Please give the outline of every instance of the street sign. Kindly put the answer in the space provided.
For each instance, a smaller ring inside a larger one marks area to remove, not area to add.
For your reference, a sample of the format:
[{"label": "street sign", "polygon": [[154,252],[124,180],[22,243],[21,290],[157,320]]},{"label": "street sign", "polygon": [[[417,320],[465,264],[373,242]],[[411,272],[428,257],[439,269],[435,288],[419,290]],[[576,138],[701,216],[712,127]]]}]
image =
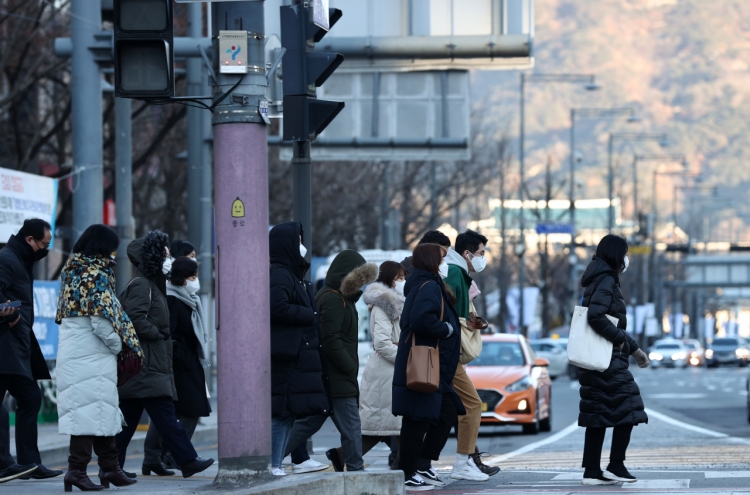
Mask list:
[{"label": "street sign", "polygon": [[564,234],[573,235],[573,224],[537,224],[536,229],[537,234],[541,235],[558,234]]},{"label": "street sign", "polygon": [[637,245],[633,246],[628,246],[628,253],[634,255],[650,255],[652,252],[652,247],[649,245]]}]

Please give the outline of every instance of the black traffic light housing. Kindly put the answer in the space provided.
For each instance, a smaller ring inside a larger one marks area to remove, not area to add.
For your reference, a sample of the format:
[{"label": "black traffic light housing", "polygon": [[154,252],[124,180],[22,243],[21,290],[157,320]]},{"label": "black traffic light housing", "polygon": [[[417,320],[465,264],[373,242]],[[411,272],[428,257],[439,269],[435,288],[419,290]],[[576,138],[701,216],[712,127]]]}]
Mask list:
[{"label": "black traffic light housing", "polygon": [[[328,31],[312,23],[313,15],[312,8],[298,5],[280,7],[281,15],[281,43],[286,50],[283,60],[283,96],[284,114],[283,135],[284,141],[297,141],[314,140],[338,114],[344,107],[344,102],[321,100],[316,98],[316,88],[322,85],[344,60],[343,54],[314,51],[314,43],[319,42]],[[329,29],[343,16],[340,9],[329,9]]]},{"label": "black traffic light housing", "polygon": [[115,76],[115,97],[144,99],[157,98],[171,98],[174,94],[174,40],[172,0],[114,0],[114,54]]}]

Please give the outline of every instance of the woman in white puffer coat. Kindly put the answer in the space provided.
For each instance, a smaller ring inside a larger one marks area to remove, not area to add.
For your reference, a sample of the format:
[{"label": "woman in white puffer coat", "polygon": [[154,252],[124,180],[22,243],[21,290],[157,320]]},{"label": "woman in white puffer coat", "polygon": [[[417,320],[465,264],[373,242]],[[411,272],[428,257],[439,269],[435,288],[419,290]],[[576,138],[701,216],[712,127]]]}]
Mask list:
[{"label": "woman in white puffer coat", "polygon": [[[73,248],[74,253],[64,266],[61,275],[61,288],[56,319],[60,327],[56,373],[58,392],[59,433],[71,435],[70,444],[69,469],[64,479],[65,491],[70,491],[73,485],[84,491],[98,491],[112,483],[119,487],[137,482],[125,476],[119,465],[114,436],[121,431],[123,418],[119,408],[117,362],[117,356],[120,352],[128,350],[143,358],[139,342],[131,321],[122,309],[115,293],[114,254],[119,244],[119,238],[113,230],[103,225],[92,225],[86,230]],[[99,475],[102,485],[94,484],[87,475],[87,466],[91,459],[92,449],[96,452],[100,468]]]}]

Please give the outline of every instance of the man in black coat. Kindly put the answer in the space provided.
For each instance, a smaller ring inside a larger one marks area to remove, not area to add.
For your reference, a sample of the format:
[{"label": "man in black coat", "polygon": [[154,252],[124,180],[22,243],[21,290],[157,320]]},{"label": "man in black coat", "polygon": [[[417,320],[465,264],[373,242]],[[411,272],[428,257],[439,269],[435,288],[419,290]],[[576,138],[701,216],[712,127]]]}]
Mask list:
[{"label": "man in black coat", "polygon": [[[23,478],[45,479],[61,475],[62,471],[48,469],[42,465],[37,443],[38,435],[37,420],[42,398],[36,379],[51,379],[45,360],[33,331],[34,317],[33,282],[33,264],[47,256],[52,237],[50,224],[40,219],[27,219],[16,236],[11,236],[5,247],[0,250],[0,301],[20,301],[21,305],[17,313],[4,312],[0,321],[0,398],[8,391],[16,400],[18,406],[16,413],[16,441],[18,466],[5,466],[6,470],[19,471],[23,466],[36,465],[36,469]],[[8,438],[9,424],[5,414],[0,423],[0,437]],[[6,443],[0,438],[0,444]]]}]

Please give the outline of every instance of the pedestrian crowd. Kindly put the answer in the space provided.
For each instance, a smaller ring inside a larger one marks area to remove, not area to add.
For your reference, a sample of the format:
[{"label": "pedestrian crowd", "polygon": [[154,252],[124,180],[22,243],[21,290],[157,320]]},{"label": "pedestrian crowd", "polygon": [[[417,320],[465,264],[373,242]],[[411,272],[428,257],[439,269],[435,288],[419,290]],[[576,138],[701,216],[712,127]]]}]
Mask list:
[{"label": "pedestrian crowd", "polygon": [[[410,257],[401,262],[387,261],[377,267],[352,250],[344,250],[332,260],[322,288],[315,294],[304,276],[311,264],[305,259],[304,233],[299,222],[276,225],[270,231],[271,356],[272,370],[272,475],[286,476],[282,463],[287,454],[292,456],[292,474],[319,471],[330,466],[310,459],[305,444],[330,416],[340,435],[341,446],[325,452],[335,471],[364,471],[363,456],[381,441],[390,447],[389,467],[404,471],[407,491],[428,491],[445,484],[431,464],[439,459],[452,429],[457,426],[458,445],[451,477],[458,480],[486,481],[500,469],[483,464],[477,442],[483,404],[462,363],[462,331],[470,317],[471,299],[479,294],[471,274],[484,270],[486,237],[470,230],[458,235],[453,248],[449,237],[438,231],[427,231]],[[358,384],[358,315],[356,303],[362,297],[369,310],[373,350]],[[415,356],[426,348],[430,350],[436,368],[432,384],[412,383],[418,360]]]},{"label": "pedestrian crowd", "polygon": [[[407,259],[374,265],[354,250],[342,250],[330,264],[323,287],[316,293],[304,274],[310,269],[300,222],[275,225],[269,233],[270,258],[272,475],[286,476],[282,460],[291,454],[293,474],[321,471],[330,466],[311,459],[306,442],[331,418],[340,435],[341,445],[325,452],[335,471],[364,471],[364,455],[381,442],[390,447],[389,468],[404,471],[406,491],[428,491],[445,484],[435,468],[453,427],[457,428],[457,445],[451,479],[484,482],[501,469],[484,464],[477,444],[483,404],[464,367],[482,351],[473,345],[478,331],[473,300],[480,292],[472,275],[485,269],[487,238],[472,229],[458,235],[453,245],[448,237],[435,229],[426,233]],[[183,240],[170,243],[167,235],[157,230],[131,242],[126,251],[135,273],[121,294],[116,294],[114,269],[120,238],[109,226],[92,225],[79,237],[62,269],[56,322],[60,325],[56,371],[59,432],[70,436],[70,452],[64,490],[93,491],[136,484],[138,475],[124,470],[127,450],[144,410],[151,420],[144,446],[143,475],[173,476],[178,469],[185,478],[206,470],[215,460],[200,458],[190,441],[200,418],[211,415],[204,368],[210,364],[207,318],[197,293],[200,287],[194,247]],[[629,335],[619,276],[628,269],[627,242],[609,234],[601,242],[582,279],[588,326],[613,345],[609,368],[603,371],[580,369],[580,426],[586,428],[583,461],[585,485],[636,481],[623,465],[633,426],[648,421],[639,390],[627,364],[631,355],[640,367],[648,367],[648,358]],[[17,406],[15,418],[17,460],[10,455],[9,413],[0,406],[0,483],[14,479],[46,479],[64,474],[43,466],[38,448],[37,418],[42,396],[36,381],[51,377],[34,332],[33,265],[47,255],[52,238],[51,226],[43,220],[29,219],[0,251],[0,300],[11,304],[0,305],[0,392],[14,396]],[[358,382],[358,302],[361,297],[369,310],[373,351]],[[615,428],[608,469],[600,469],[602,445],[607,427]],[[93,451],[98,456],[98,485],[86,475]]]},{"label": "pedestrian crowd", "polygon": [[[115,231],[104,225],[92,225],[83,232],[63,267],[56,319],[60,329],[56,370],[59,434],[70,435],[69,466],[63,482],[66,493],[76,487],[83,491],[99,491],[112,486],[123,487],[137,483],[137,474],[124,470],[127,448],[145,409],[151,420],[144,448],[143,474],[173,475],[176,468],[186,478],[210,468],[214,460],[199,457],[190,440],[200,417],[211,414],[203,367],[208,365],[208,332],[200,299],[196,294],[199,287],[195,248],[181,240],[170,245],[168,235],[155,230],[129,244],[126,251],[135,273],[123,293],[117,296],[114,269],[116,252],[121,241]],[[49,469],[42,464],[38,446],[37,416],[41,405],[41,392],[35,381],[51,377],[34,332],[33,264],[47,256],[52,237],[50,224],[40,219],[29,219],[0,251],[0,301],[20,302],[20,307],[0,309],[0,383],[3,398],[8,391],[16,400],[16,460],[10,455],[8,410],[0,406],[0,483],[14,479],[45,479],[63,475],[63,471]],[[86,473],[93,451],[98,456],[98,485]]]}]

